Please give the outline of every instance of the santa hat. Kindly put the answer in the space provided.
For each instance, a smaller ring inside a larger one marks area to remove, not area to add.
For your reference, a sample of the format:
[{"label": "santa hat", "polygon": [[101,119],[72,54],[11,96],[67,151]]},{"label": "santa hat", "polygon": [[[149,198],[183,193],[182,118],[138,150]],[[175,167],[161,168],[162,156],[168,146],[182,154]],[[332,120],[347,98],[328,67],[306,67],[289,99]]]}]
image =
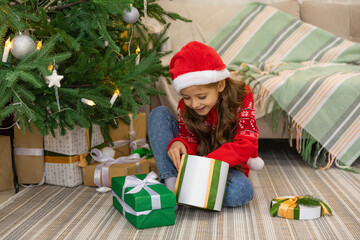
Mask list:
[{"label": "santa hat", "polygon": [[211,83],[215,83],[224,79],[228,78],[230,74],[218,53],[212,48],[206,45],[196,41],[192,41],[186,45],[177,53],[172,58],[170,63],[169,72],[173,80],[173,84],[176,91],[179,95],[181,90],[187,87],[195,85],[206,85]]}]

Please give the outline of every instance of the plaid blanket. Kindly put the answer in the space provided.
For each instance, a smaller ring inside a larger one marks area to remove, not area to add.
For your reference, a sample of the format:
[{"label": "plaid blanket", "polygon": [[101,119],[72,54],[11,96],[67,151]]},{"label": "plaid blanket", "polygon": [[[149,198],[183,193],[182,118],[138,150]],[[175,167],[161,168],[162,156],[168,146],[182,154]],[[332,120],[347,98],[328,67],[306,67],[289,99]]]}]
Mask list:
[{"label": "plaid blanket", "polygon": [[276,118],[280,116],[279,112],[285,112],[288,117],[289,128],[296,133],[297,149],[306,161],[311,162],[313,167],[327,168],[335,162],[338,167],[348,168],[360,155],[360,69],[358,65],[360,61],[360,44],[343,39],[312,25],[308,24],[274,8],[262,3],[250,3],[243,8],[206,43],[216,49],[229,69],[234,71],[248,69],[246,75],[260,85],[260,105],[266,101],[274,103],[273,110],[267,114]]}]

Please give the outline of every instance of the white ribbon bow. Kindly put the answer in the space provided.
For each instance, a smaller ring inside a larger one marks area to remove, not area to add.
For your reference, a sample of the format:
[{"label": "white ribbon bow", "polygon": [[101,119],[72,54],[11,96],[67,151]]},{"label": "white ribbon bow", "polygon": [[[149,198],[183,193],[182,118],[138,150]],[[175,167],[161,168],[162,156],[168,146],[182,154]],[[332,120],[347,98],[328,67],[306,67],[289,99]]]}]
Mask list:
[{"label": "white ribbon bow", "polygon": [[[125,212],[127,212],[137,216],[140,215],[148,214],[150,212],[149,210],[141,212],[141,214],[137,213],[129,206],[124,202],[124,194],[134,194],[142,190],[143,189],[147,191],[150,195],[151,197],[151,202],[152,206],[151,210],[161,209],[161,202],[160,195],[156,192],[147,186],[149,185],[160,184],[159,181],[155,180],[157,178],[157,174],[152,171],[142,180],[138,178],[135,176],[127,176],[124,183],[122,190],[122,199],[118,197],[114,195],[116,195],[113,191],[113,194],[118,200],[120,204],[122,205],[123,209],[123,214],[125,217]],[[133,189],[125,193],[125,189],[129,187],[134,187]],[[121,200],[120,202],[119,199]]]},{"label": "white ribbon bow", "polygon": [[146,141],[146,138],[138,139],[135,140],[136,132],[134,131],[134,127],[132,115],[130,112],[129,116],[130,120],[129,131],[129,140],[119,140],[114,142],[114,146],[115,148],[127,145],[129,144],[129,147],[132,152],[140,147],[148,148],[149,150],[149,146]]},{"label": "white ribbon bow", "polygon": [[94,174],[94,182],[100,189],[101,185],[101,178],[102,180],[103,186],[108,187],[110,186],[109,181],[109,168],[112,164],[119,163],[134,163],[136,164],[138,169],[138,173],[139,173],[140,167],[139,163],[141,159],[139,154],[138,153],[132,154],[128,156],[122,157],[120,157],[116,159],[106,156],[105,157],[99,149],[92,149],[90,153],[90,154],[95,161],[100,162],[100,164],[96,166]]}]

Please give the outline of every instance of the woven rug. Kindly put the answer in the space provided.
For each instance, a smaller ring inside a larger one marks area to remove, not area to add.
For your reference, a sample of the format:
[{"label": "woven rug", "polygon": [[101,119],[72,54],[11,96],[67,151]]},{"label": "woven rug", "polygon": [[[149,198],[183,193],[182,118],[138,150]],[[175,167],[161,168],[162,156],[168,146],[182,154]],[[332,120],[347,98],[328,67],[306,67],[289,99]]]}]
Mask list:
[{"label": "woven rug", "polygon": [[[286,142],[272,140],[271,144],[260,143],[260,154],[267,164],[262,171],[250,172],[250,178],[254,186],[255,192],[254,199],[247,205],[236,208],[225,208],[220,212],[212,212],[183,206],[179,206],[176,215],[176,224],[172,226],[140,230],[135,229],[112,205],[112,198],[111,193],[102,194],[97,192],[94,187],[81,186],[70,188],[47,185],[34,188],[26,188],[0,206],[0,239],[148,239],[295,239],[359,239],[360,233],[360,175],[338,169],[333,167],[327,170],[314,170],[301,159],[294,149],[290,148]],[[328,204],[333,211],[333,216],[325,216],[312,220],[291,220],[278,217],[271,217],[269,213],[269,205],[272,198],[279,196],[302,195],[310,194],[318,197]],[[359,171],[360,167],[359,160],[352,166]]]}]

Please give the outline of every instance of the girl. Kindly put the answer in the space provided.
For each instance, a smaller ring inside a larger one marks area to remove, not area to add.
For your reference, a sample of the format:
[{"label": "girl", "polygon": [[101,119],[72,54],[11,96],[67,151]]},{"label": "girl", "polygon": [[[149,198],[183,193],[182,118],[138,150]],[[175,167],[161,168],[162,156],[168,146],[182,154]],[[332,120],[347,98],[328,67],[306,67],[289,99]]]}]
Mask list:
[{"label": "girl", "polygon": [[214,49],[199,42],[194,41],[187,44],[171,59],[169,72],[172,78],[175,91],[182,96],[178,106],[178,120],[174,117],[170,110],[164,106],[157,107],[150,113],[148,121],[148,132],[149,140],[157,165],[160,180],[165,182],[165,186],[173,191],[182,154],[200,155],[227,162],[230,166],[228,181],[223,204],[224,206],[235,207],[245,204],[253,198],[253,186],[247,177],[249,172],[247,162],[250,157],[257,158],[258,142],[258,131],[255,118],[255,111],[253,107],[253,97],[250,89],[242,82],[229,79],[230,74],[220,57]]}]

